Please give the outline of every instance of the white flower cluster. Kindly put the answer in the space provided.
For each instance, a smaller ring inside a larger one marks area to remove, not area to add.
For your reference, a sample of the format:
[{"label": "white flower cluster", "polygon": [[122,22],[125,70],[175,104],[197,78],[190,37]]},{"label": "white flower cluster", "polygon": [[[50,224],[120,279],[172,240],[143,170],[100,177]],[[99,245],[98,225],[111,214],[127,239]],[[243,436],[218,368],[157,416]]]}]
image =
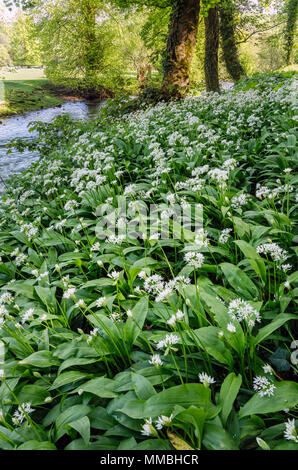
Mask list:
[{"label": "white flower cluster", "polygon": [[250,327],[254,326],[256,322],[260,322],[261,318],[259,312],[254,308],[253,308],[251,304],[244,300],[240,298],[232,300],[229,304],[228,309],[229,314],[233,320],[237,320],[239,322],[245,321]]},{"label": "white flower cluster", "polygon": [[274,243],[268,243],[260,245],[256,248],[257,253],[262,254],[269,254],[273,260],[273,261],[278,262],[282,262],[286,260],[288,255],[288,252],[280,247],[278,244]]},{"label": "white flower cluster", "polygon": [[173,419],[173,415],[171,413],[170,417],[168,417],[163,415],[159,416],[155,422],[156,429],[154,427],[152,418],[145,419],[145,423],[142,427],[141,434],[145,436],[155,436],[155,438],[158,434],[156,430],[161,430],[165,427],[169,427],[170,426]]},{"label": "white flower cluster", "polygon": [[14,413],[13,416],[12,420],[14,424],[19,425],[21,425],[23,421],[27,418],[27,416],[33,412],[34,410],[35,409],[31,408],[31,403],[29,402],[25,403],[22,403]]},{"label": "white flower cluster", "polygon": [[273,396],[274,394],[275,386],[267,377],[263,376],[256,376],[253,381],[253,387],[256,392],[258,392],[261,397],[268,396]]}]

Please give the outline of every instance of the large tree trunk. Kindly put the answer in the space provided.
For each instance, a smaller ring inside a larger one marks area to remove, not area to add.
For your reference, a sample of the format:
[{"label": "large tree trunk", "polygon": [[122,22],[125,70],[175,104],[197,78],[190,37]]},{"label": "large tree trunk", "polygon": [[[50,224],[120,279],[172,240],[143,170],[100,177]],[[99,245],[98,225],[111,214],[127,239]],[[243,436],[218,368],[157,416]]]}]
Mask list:
[{"label": "large tree trunk", "polygon": [[193,51],[195,46],[197,34],[200,8],[200,0],[175,0],[173,6],[167,44],[166,55],[164,62],[163,91],[167,97],[180,98],[184,96],[188,89],[189,85],[189,77]]},{"label": "large tree trunk", "polygon": [[238,52],[235,35],[234,6],[231,0],[224,0],[220,7],[220,24],[221,42],[225,64],[228,72],[231,77],[234,81],[238,81],[246,75],[244,70],[239,60]]},{"label": "large tree trunk", "polygon": [[97,39],[96,32],[96,20],[97,6],[95,0],[80,0],[80,5],[83,23],[82,35],[84,36],[85,40],[84,62],[85,68],[85,79],[87,87],[93,88],[92,87],[94,84],[95,86],[94,79],[96,72],[99,68],[100,64],[100,54],[98,50],[99,46]]},{"label": "large tree trunk", "polygon": [[289,65],[293,63],[293,54],[295,34],[297,15],[298,0],[289,0],[286,10],[287,14],[287,20],[285,30],[285,39],[286,61],[286,65]]},{"label": "large tree trunk", "polygon": [[208,9],[208,15],[205,19],[205,56],[204,63],[205,75],[206,91],[209,92],[209,91],[220,92],[219,78],[218,71],[218,59],[219,37],[219,22],[218,7]]}]

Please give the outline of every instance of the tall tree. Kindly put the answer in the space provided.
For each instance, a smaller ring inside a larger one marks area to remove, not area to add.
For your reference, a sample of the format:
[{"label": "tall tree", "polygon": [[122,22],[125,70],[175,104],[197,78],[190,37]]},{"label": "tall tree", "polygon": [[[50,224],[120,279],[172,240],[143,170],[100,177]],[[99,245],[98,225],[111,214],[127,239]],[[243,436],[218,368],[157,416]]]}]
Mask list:
[{"label": "tall tree", "polygon": [[206,15],[204,19],[205,23],[205,52],[204,65],[205,75],[206,91],[210,91],[219,92],[220,90],[218,68],[218,60],[219,38],[219,27],[220,29],[219,20],[218,7],[217,5],[213,8],[209,8],[207,16]]},{"label": "tall tree", "polygon": [[166,52],[164,61],[163,91],[167,96],[178,98],[183,97],[187,91],[189,86],[189,77],[193,51],[195,46],[198,28],[200,5],[200,0],[174,0],[173,4],[168,36]]},{"label": "tall tree", "polygon": [[286,60],[286,64],[289,65],[292,63],[293,55],[294,41],[296,25],[297,15],[298,0],[288,0],[288,3],[286,7],[287,19],[285,30],[285,40]]},{"label": "tall tree", "polygon": [[227,70],[229,74],[234,81],[238,81],[245,76],[245,72],[240,62],[238,52],[235,34],[235,16],[236,8],[232,0],[223,0],[220,4],[219,10],[220,14],[220,27],[221,43],[223,54],[223,56]]}]

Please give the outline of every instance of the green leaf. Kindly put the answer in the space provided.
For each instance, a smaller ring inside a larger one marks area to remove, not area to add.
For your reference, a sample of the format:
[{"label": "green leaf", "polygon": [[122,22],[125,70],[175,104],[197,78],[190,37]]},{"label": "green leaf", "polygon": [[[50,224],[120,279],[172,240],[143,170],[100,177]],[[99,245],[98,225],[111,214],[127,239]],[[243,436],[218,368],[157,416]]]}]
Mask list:
[{"label": "green leaf", "polygon": [[90,421],[88,417],[87,416],[83,416],[83,417],[75,421],[73,421],[68,425],[77,431],[81,435],[85,443],[87,446],[90,440]]},{"label": "green leaf", "polygon": [[125,334],[125,338],[129,348],[134,344],[140,333],[143,327],[148,311],[148,301],[146,298],[142,298],[137,302],[132,311],[134,317],[129,317],[126,322],[124,330]]},{"label": "green leaf", "polygon": [[61,387],[70,383],[73,383],[83,379],[87,377],[90,377],[90,374],[84,373],[77,371],[70,371],[61,374],[55,379],[52,385],[49,390],[53,390],[57,388]]},{"label": "green leaf", "polygon": [[220,330],[219,328],[212,326],[204,327],[194,331],[194,334],[198,337],[200,342],[203,346],[207,353],[214,357],[218,361],[225,364],[232,366],[233,362],[233,358],[231,353],[223,341],[219,338],[219,334]]},{"label": "green leaf", "polygon": [[156,393],[155,389],[154,388],[151,384],[148,379],[147,379],[143,376],[139,374],[133,373],[131,373],[131,377],[133,385],[134,390],[139,400],[146,400]]},{"label": "green leaf", "polygon": [[210,389],[201,384],[193,384],[188,384],[175,386],[162,391],[147,400],[133,400],[124,404],[124,405],[119,411],[135,419],[140,419],[150,417],[155,417],[161,415],[170,415],[177,404],[185,408],[189,408],[191,406],[201,407],[209,414],[217,413],[216,407],[211,402],[211,393]]},{"label": "green leaf", "polygon": [[52,443],[48,441],[44,441],[42,442],[34,440],[29,440],[22,444],[16,449],[19,450],[57,450],[56,446]]},{"label": "green leaf", "polygon": [[269,397],[270,396],[265,396],[261,397],[258,392],[240,409],[239,416],[241,418],[251,415],[256,414],[264,414],[271,413],[283,410],[288,408],[290,409],[294,407],[298,404],[298,384],[293,382],[287,381],[283,381],[275,385],[274,395]]},{"label": "green leaf", "polygon": [[22,403],[30,402],[32,406],[43,405],[46,399],[46,398],[51,397],[50,396],[49,392],[42,387],[41,386],[33,385],[25,385],[17,395],[18,400],[21,404]]},{"label": "green leaf", "polygon": [[112,380],[105,377],[99,377],[89,381],[84,384],[80,385],[74,392],[78,392],[80,390],[91,393],[101,398],[111,398],[116,397],[119,395],[113,391],[116,388],[117,384],[116,382]]},{"label": "green leaf", "polygon": [[253,339],[253,343],[255,346],[263,341],[274,331],[288,321],[294,319],[292,320],[297,320],[297,315],[285,314],[280,314],[276,319],[269,324],[259,330],[257,336]]},{"label": "green leaf", "polygon": [[57,303],[54,292],[49,288],[41,287],[42,286],[37,286],[36,285],[35,290],[38,296],[44,305],[50,310],[54,312],[56,312],[57,308]]},{"label": "green leaf", "polygon": [[227,280],[234,290],[246,299],[253,299],[258,297],[258,290],[255,285],[245,273],[241,269],[234,265],[229,263],[221,263],[220,266]]},{"label": "green leaf", "polygon": [[266,267],[264,262],[253,246],[246,242],[242,240],[236,240],[235,242],[239,247],[249,262],[256,273],[262,280],[265,285],[266,282]]},{"label": "green leaf", "polygon": [[239,450],[235,442],[235,441],[229,433],[224,429],[220,426],[216,424],[211,423],[205,425],[203,439],[203,445],[209,450]]},{"label": "green leaf", "polygon": [[177,420],[182,423],[190,424],[195,427],[196,431],[196,436],[198,440],[198,447],[200,450],[202,441],[203,431],[204,425],[206,417],[206,411],[202,408],[198,408],[194,406],[191,406],[187,409],[182,411],[175,415],[175,424]]},{"label": "green leaf", "polygon": [[21,361],[20,360],[19,364],[28,366],[45,368],[55,366],[59,366],[61,362],[59,359],[53,357],[53,353],[51,351],[43,350],[44,351],[39,351],[32,354]]},{"label": "green leaf", "polygon": [[224,427],[225,427],[229,415],[233,407],[233,404],[236,398],[240,388],[242,381],[242,376],[240,375],[236,376],[235,373],[230,373],[224,380],[221,386],[220,392],[219,403],[222,409],[221,413],[221,417]]},{"label": "green leaf", "polygon": [[83,417],[87,415],[92,410],[89,406],[81,404],[75,405],[68,408],[59,415],[57,419],[55,424],[56,430],[56,440],[59,440],[66,432],[66,425],[78,420]]}]

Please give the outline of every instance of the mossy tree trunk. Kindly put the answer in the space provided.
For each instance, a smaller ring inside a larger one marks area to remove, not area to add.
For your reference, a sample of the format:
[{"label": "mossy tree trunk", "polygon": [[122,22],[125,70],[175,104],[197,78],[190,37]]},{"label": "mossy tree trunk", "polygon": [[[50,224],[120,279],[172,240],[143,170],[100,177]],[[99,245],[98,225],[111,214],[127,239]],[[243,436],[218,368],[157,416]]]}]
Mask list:
[{"label": "mossy tree trunk", "polygon": [[219,20],[218,7],[208,9],[208,16],[204,18],[205,24],[205,54],[204,65],[205,75],[206,91],[210,91],[219,92],[220,90],[218,68],[218,60],[219,38]]},{"label": "mossy tree trunk", "polygon": [[84,57],[85,79],[86,84],[87,88],[91,88],[96,83],[94,82],[96,73],[100,66],[101,53],[99,44],[96,33],[96,15],[98,7],[95,0],[80,0],[80,7],[82,18],[82,29],[81,33],[84,38],[85,45],[84,52]]},{"label": "mossy tree trunk", "polygon": [[289,65],[293,63],[293,56],[294,42],[296,25],[297,15],[298,0],[289,0],[286,8],[287,16],[287,20],[285,30],[285,39],[286,61],[286,65]]},{"label": "mossy tree trunk", "polygon": [[223,56],[227,70],[233,81],[238,81],[246,75],[244,70],[240,62],[239,58],[238,51],[235,34],[235,7],[232,0],[223,0],[219,7],[220,15],[220,27],[221,43],[223,54]]},{"label": "mossy tree trunk", "polygon": [[189,77],[193,52],[195,45],[197,36],[200,7],[200,0],[174,0],[173,5],[168,37],[166,53],[164,61],[163,92],[167,97],[182,98],[189,88]]}]

